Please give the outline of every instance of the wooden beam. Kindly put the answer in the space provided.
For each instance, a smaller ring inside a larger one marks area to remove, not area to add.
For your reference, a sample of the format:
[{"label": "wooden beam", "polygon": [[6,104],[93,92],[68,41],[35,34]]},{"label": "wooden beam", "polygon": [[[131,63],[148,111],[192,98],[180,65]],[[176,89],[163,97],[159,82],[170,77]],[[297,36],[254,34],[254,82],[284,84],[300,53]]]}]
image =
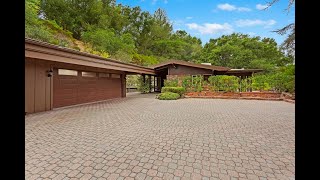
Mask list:
[{"label": "wooden beam", "polygon": [[151,93],[151,75],[148,75],[148,81],[149,89],[149,93]]},{"label": "wooden beam", "polygon": [[25,57],[33,58],[36,59],[47,60],[56,62],[60,62],[79,65],[108,69],[111,69],[128,72],[137,73],[151,74],[155,74],[155,70],[153,69],[136,65],[119,62],[115,60],[111,60],[99,56],[81,52],[74,50],[64,48],[60,48],[56,46],[52,45],[44,45],[40,43],[36,43],[26,42],[25,45]]}]

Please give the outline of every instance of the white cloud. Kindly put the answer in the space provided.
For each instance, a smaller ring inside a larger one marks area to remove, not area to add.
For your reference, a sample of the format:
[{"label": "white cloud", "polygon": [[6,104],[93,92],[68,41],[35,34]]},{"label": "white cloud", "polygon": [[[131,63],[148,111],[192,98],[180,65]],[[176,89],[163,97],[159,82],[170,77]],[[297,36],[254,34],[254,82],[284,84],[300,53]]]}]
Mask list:
[{"label": "white cloud", "polygon": [[[152,0],[152,4],[156,4],[158,0]],[[163,3],[166,4],[168,3],[168,0],[163,0]],[[143,1],[144,1],[145,0],[143,0]]]},{"label": "white cloud", "polygon": [[188,16],[190,17],[186,17],[186,19],[189,19],[187,20],[194,18],[192,17]]},{"label": "white cloud", "polygon": [[224,4],[219,4],[218,3],[217,8],[225,11],[234,11],[236,10],[242,12],[247,12],[252,10],[250,8],[242,7],[236,7],[235,5],[231,5],[231,4],[226,3]]},{"label": "white cloud", "polygon": [[252,10],[249,8],[243,7],[239,7],[237,10],[241,12],[248,12]]},{"label": "white cloud", "polygon": [[222,10],[228,11],[232,11],[238,9],[233,5],[231,5],[227,3],[223,4],[219,4],[217,7]]},{"label": "white cloud", "polygon": [[262,20],[257,19],[255,20],[244,19],[246,20],[240,19],[235,22],[238,27],[242,27],[255,26],[260,26],[269,27],[277,23],[276,22],[274,19],[264,21]]},{"label": "white cloud", "polygon": [[267,4],[263,5],[261,4],[257,4],[256,7],[256,9],[261,10],[262,10],[268,7],[268,5]]},{"label": "white cloud", "polygon": [[202,25],[198,25],[197,23],[189,23],[191,24],[186,24],[188,27],[190,29],[199,31],[202,34],[214,34],[221,33],[225,34],[232,33],[233,31],[233,29],[231,25],[227,23],[222,24],[212,23],[206,23]]}]

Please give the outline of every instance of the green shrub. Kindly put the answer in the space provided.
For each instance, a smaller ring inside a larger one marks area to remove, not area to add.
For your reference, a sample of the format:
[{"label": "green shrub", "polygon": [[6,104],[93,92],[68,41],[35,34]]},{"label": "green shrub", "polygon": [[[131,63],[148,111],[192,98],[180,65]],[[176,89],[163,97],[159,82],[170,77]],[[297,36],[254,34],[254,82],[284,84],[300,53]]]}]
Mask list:
[{"label": "green shrub", "polygon": [[166,79],[165,81],[164,79],[164,86],[167,87],[178,87],[178,79],[174,79],[170,80]]},{"label": "green shrub", "polygon": [[147,77],[146,78],[144,83],[143,80],[143,76],[140,76],[138,79],[138,85],[137,90],[142,93],[149,93],[149,85]]},{"label": "green shrub", "polygon": [[196,76],[187,76],[183,77],[182,82],[182,87],[184,87],[187,92],[194,91],[201,92],[203,89],[202,85],[206,85],[202,75],[198,75]]},{"label": "green shrub", "polygon": [[253,90],[257,90],[262,91],[262,90],[267,91],[271,89],[270,83],[271,81],[271,76],[265,75],[257,75],[253,77],[252,78],[252,86]]},{"label": "green shrub", "polygon": [[176,100],[181,97],[180,96],[178,93],[169,92],[166,92],[159,94],[158,99],[163,100]]},{"label": "green shrub", "polygon": [[193,90],[199,92],[201,92],[203,90],[202,85],[203,87],[203,82],[204,80],[202,75],[199,75],[191,77],[192,87]]},{"label": "green shrub", "polygon": [[192,77],[190,76],[185,76],[184,78],[183,76],[182,83],[182,87],[184,87],[186,91],[190,91],[192,87]]},{"label": "green shrub", "polygon": [[244,78],[246,79],[241,79],[240,85],[241,89],[241,92],[245,92],[251,88],[252,88],[250,81],[251,81],[251,78]]},{"label": "green shrub", "polygon": [[179,94],[181,96],[184,92],[185,94],[185,88],[183,87],[162,87],[161,92],[164,92],[162,93],[167,92],[171,92]]},{"label": "green shrub", "polygon": [[215,76],[210,76],[208,79],[209,82],[211,86],[211,89],[215,91],[219,91],[234,92],[238,90],[239,86],[239,78],[235,76],[222,75],[219,75]]}]

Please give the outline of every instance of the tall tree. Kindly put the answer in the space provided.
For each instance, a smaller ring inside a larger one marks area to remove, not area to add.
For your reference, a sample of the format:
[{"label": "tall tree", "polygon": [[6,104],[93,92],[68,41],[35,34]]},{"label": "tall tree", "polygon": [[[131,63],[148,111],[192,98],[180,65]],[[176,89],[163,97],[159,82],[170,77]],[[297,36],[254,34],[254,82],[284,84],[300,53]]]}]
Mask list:
[{"label": "tall tree", "polygon": [[196,57],[200,52],[202,48],[201,44],[201,40],[195,37],[190,36],[186,31],[179,30],[172,34],[169,39],[164,39],[155,41],[155,42],[151,48],[152,52],[156,55],[165,57],[169,59],[176,59],[188,61],[194,61]]},{"label": "tall tree", "polygon": [[41,9],[43,16],[44,14],[45,19],[54,20],[61,26],[65,29],[71,31],[76,39],[80,39],[81,33],[85,31],[89,27],[87,26],[93,25],[98,23],[102,12],[102,1],[98,0],[41,0]]},{"label": "tall tree", "polygon": [[255,37],[251,37],[248,35],[238,33],[234,33],[230,35],[224,35],[216,39],[210,39],[208,43],[206,43],[202,51],[199,62],[209,62],[215,65],[224,66],[232,68],[261,68],[267,71],[270,71],[274,69],[274,67],[281,66],[290,62],[292,59],[285,56],[285,54],[278,49],[277,44],[274,39],[269,38],[265,38],[261,39],[259,36]]},{"label": "tall tree", "polygon": [[[294,56],[295,54],[295,23],[290,23],[284,27],[276,30],[272,32],[275,32],[281,35],[282,35],[288,34],[287,37],[281,45],[281,48],[287,52],[288,52],[289,55]],[[289,0],[287,8],[285,10],[288,14],[295,3],[295,0]],[[265,10],[269,8],[276,3],[280,1],[278,0],[273,0],[269,2],[267,8],[266,6]]]}]

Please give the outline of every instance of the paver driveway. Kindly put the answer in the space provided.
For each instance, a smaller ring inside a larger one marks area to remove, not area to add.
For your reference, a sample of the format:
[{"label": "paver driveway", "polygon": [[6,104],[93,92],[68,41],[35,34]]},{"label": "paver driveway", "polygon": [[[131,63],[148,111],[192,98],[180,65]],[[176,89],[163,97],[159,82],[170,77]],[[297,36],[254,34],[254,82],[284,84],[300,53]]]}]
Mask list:
[{"label": "paver driveway", "polygon": [[25,165],[26,179],[152,179],[294,179],[295,173],[295,115],[294,104],[279,101],[234,100],[212,99],[182,99],[175,101],[162,101],[155,99],[155,95],[134,95],[127,98],[63,109],[36,114],[27,115],[25,121]]}]

